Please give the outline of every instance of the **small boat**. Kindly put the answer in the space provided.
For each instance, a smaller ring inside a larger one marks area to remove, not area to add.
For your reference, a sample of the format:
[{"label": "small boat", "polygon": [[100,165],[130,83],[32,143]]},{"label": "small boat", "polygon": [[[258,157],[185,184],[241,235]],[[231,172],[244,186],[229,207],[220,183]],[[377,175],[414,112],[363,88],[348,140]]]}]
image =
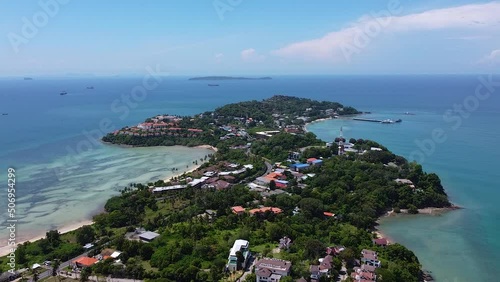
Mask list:
[{"label": "small boat", "polygon": [[7,116],[9,114],[7,113],[2,113],[3,116]]},{"label": "small boat", "polygon": [[380,122],[380,123],[387,124],[399,123],[403,121],[400,119],[394,120],[390,119],[386,119],[381,121]]},{"label": "small boat", "polygon": [[219,84],[208,84],[208,86],[219,86]]},{"label": "small boat", "polygon": [[33,78],[29,77],[24,77],[24,80],[33,80]]},{"label": "small boat", "polygon": [[87,89],[94,89],[94,87],[92,86],[88,86]]},{"label": "small boat", "polygon": [[66,95],[69,94],[65,91],[63,91],[59,94],[62,95]]},{"label": "small boat", "polygon": [[379,122],[381,123],[386,124],[390,124],[395,122],[391,119],[386,119],[381,121]]}]

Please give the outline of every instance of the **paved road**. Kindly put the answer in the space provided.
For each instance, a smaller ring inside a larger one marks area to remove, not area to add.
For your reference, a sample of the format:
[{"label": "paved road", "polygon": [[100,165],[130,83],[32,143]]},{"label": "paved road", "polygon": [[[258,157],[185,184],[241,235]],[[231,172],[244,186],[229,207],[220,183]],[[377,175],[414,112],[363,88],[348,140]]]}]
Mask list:
[{"label": "paved road", "polygon": [[245,281],[246,276],[252,273],[252,270],[254,266],[256,261],[256,257],[254,257],[253,254],[250,258],[250,264],[245,270],[243,274],[236,282],[240,282]]},{"label": "paved road", "polygon": [[259,177],[263,177],[267,175],[272,172],[272,166],[268,161],[264,161],[264,162],[266,166],[266,172]]},{"label": "paved road", "polygon": [[[58,271],[60,271],[70,265],[71,262],[77,259],[88,255],[88,252],[86,252],[72,259],[61,263],[58,269]],[[50,268],[50,269],[43,272],[38,275],[38,279],[40,280],[48,277],[52,275],[52,268]],[[34,280],[31,278],[30,277],[29,282],[31,282]]]}]

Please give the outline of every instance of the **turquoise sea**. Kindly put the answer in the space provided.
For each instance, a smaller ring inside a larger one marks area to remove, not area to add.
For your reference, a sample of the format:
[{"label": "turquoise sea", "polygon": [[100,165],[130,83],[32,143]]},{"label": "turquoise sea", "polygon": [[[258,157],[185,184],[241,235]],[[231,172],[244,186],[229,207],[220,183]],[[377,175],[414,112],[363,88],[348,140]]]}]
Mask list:
[{"label": "turquoise sea", "polygon": [[[481,83],[478,75],[452,75],[422,76],[283,76],[264,81],[221,81],[219,87],[208,87],[204,81],[188,81],[186,77],[163,77],[160,85],[146,93],[140,100],[130,99],[132,88],[142,84],[142,77],[112,77],[74,78],[36,77],[31,81],[25,81],[20,78],[0,78],[0,112],[9,114],[0,116],[0,151],[1,181],[6,184],[6,169],[13,166],[17,171],[17,194],[20,222],[18,228],[18,236],[25,234],[36,235],[50,228],[66,226],[76,221],[87,219],[101,208],[106,199],[127,183],[160,179],[168,176],[172,167],[184,168],[209,151],[176,147],[166,148],[124,148],[100,144],[95,140],[103,134],[103,119],[107,128],[116,128],[138,123],[151,116],[163,113],[189,115],[212,109],[227,103],[253,99],[261,99],[280,94],[336,101],[370,112],[366,117],[402,119],[401,124],[381,124],[339,119],[311,124],[308,128],[324,140],[333,140],[342,126],[345,137],[374,139],[396,153],[421,162],[425,170],[438,173],[452,201],[465,208],[439,216],[409,216],[384,219],[381,228],[388,236],[415,251],[424,267],[433,272],[438,281],[496,281],[500,274],[495,264],[500,258],[500,215],[498,182],[500,158],[499,142],[500,106],[498,82],[479,96],[474,93]],[[0,202],[0,209],[6,210],[7,200]],[[64,96],[58,95],[63,89],[69,93]],[[500,76],[494,76],[493,81],[500,81]],[[94,85],[93,91],[85,88]],[[462,111],[454,105],[462,105]],[[0,235],[6,238],[7,232]]]}]

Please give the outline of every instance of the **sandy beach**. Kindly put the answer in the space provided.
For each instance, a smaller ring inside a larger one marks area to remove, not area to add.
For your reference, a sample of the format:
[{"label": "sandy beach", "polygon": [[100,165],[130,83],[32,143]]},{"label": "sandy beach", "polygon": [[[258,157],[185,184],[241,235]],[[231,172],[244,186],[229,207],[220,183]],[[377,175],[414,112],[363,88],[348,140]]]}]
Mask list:
[{"label": "sandy beach", "polygon": [[[22,244],[25,242],[33,242],[41,239],[45,237],[45,233],[49,230],[42,230],[38,229],[28,230],[26,229],[18,231],[17,238],[17,245]],[[57,225],[57,229],[61,234],[75,230],[83,226],[93,224],[90,216],[86,218],[82,217],[74,220],[70,223],[64,223]],[[11,247],[7,246],[7,242],[6,242],[0,246],[0,256],[8,255],[11,251]],[[177,175],[170,175],[167,179],[198,169],[200,165],[204,163],[203,161],[201,164],[193,167],[187,170],[179,170]],[[196,148],[207,149],[216,152],[218,149],[208,145],[200,146]],[[104,204],[103,204],[95,209],[95,215],[103,210]],[[116,180],[105,187],[107,191],[112,191],[109,186],[116,185]],[[127,183],[131,181],[138,181],[134,178],[125,177],[128,178],[122,182]],[[108,166],[117,166],[117,164],[111,160]],[[190,161],[186,160],[188,163],[184,162],[184,168],[186,164],[190,164],[195,165]],[[199,158],[207,154],[205,153],[202,155],[197,156],[198,160],[198,163],[200,163]],[[160,158],[158,162],[164,162],[164,159]],[[178,148],[182,153],[186,150]],[[185,156],[185,153],[183,153],[177,157]],[[109,193],[111,194],[105,198],[110,198],[113,193]],[[134,153],[130,157],[132,158],[136,156]],[[169,155],[168,160],[172,159],[171,155]],[[117,145],[111,145],[111,149]],[[133,164],[137,167],[137,161]],[[173,159],[176,159],[177,155],[175,155]],[[155,148],[159,150],[164,148]],[[119,162],[123,164],[128,162]],[[154,148],[147,148],[152,150]],[[101,193],[99,191],[94,193]],[[160,153],[155,155],[161,155]],[[46,225],[50,226],[51,224]]]},{"label": "sandy beach", "polygon": [[[190,169],[183,171],[177,173],[162,179],[166,182],[168,182],[172,180],[172,179],[183,175],[183,174],[187,174],[195,171],[202,165],[207,162],[205,161],[202,162],[195,166]],[[212,150],[212,151],[216,152],[219,150],[215,147],[210,145],[200,145],[195,147],[195,148],[199,148]]]},{"label": "sandy beach", "polygon": [[194,167],[185,171],[180,172],[173,175],[167,177],[163,179],[165,181],[163,182],[168,182],[172,180],[172,179],[177,177],[177,178],[183,175],[184,174],[190,173],[196,171],[199,167],[205,163],[205,162],[200,163],[202,164],[197,165]]},{"label": "sandy beach", "polygon": [[[91,220],[86,220],[75,223],[72,223],[68,225],[63,226],[57,229],[61,234],[67,233],[75,230],[85,225],[90,225],[94,222]],[[26,242],[34,242],[41,239],[45,238],[45,234],[41,235],[31,235],[34,236],[27,240],[16,242],[18,246],[19,245],[22,244]],[[11,247],[9,246],[4,246],[0,248],[0,257],[8,255],[11,251]]]},{"label": "sandy beach", "polygon": [[198,145],[200,146],[196,146],[196,148],[200,148],[213,150],[214,152],[218,152],[218,149],[216,147],[209,145]]},{"label": "sandy beach", "polygon": [[395,243],[394,241],[381,231],[379,229],[375,228],[375,229],[372,233],[376,235],[377,238],[385,238],[389,244]]},{"label": "sandy beach", "polygon": [[303,128],[304,132],[310,132],[307,130],[307,126],[311,124],[324,121],[334,119],[331,117],[327,118],[323,118],[312,121],[305,124],[304,124]]}]

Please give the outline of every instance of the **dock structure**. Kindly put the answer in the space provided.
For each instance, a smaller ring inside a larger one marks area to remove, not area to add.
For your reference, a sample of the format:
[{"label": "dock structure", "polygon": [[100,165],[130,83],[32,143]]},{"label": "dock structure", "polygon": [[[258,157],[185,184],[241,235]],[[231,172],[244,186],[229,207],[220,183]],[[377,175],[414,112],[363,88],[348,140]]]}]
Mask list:
[{"label": "dock structure", "polygon": [[393,120],[389,119],[383,120],[374,119],[360,118],[353,118],[353,120],[362,121],[370,122],[381,123],[398,123],[402,121],[401,119]]},{"label": "dock structure", "polygon": [[372,119],[360,118],[353,118],[353,120],[361,121],[374,122],[379,122],[379,123],[383,121],[381,120]]}]

